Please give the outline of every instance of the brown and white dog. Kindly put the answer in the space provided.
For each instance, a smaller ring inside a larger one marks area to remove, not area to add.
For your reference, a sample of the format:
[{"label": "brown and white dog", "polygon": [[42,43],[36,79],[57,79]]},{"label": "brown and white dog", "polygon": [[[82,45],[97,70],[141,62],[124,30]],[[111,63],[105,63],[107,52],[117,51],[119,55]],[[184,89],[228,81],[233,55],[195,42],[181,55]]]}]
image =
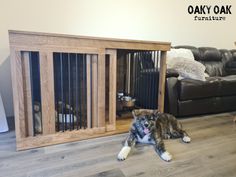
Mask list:
[{"label": "brown and white dog", "polygon": [[131,113],[133,113],[134,120],[130,129],[129,134],[121,150],[117,156],[118,160],[125,160],[133,147],[135,146],[136,142],[140,143],[144,143],[153,144],[158,155],[165,161],[171,161],[172,157],[170,153],[166,150],[164,144],[163,139],[172,139],[181,138],[183,142],[188,143],[192,140],[184,130],[183,130],[181,125],[174,116],[169,114],[164,113],[160,113],[155,110],[139,109],[141,110],[135,110]]}]

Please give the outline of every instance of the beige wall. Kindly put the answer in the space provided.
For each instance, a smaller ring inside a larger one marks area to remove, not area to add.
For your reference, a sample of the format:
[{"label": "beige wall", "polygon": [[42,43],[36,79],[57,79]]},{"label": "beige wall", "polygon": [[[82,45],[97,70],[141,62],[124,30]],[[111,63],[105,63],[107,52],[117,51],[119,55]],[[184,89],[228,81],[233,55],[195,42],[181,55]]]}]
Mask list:
[{"label": "beige wall", "polygon": [[[0,89],[3,99],[7,115],[9,116],[13,115],[12,102],[12,96],[10,74],[8,29],[19,30],[60,33],[119,38],[166,41],[170,41],[173,45],[186,44],[198,46],[211,46],[221,48],[234,48],[233,42],[236,41],[236,33],[235,29],[236,23],[236,1],[230,0],[208,0],[204,1],[188,0],[131,0],[0,0]],[[218,5],[232,5],[232,15],[227,16],[227,20],[223,22],[199,22],[193,21],[193,15],[188,15],[187,8],[190,5],[195,5],[201,3],[205,4]]]}]

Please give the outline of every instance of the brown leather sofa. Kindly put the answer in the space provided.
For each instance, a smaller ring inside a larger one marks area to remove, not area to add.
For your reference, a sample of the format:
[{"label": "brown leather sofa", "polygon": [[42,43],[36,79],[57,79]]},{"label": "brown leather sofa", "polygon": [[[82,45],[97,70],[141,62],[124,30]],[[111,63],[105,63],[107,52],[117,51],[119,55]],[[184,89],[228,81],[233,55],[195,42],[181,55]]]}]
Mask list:
[{"label": "brown leather sofa", "polygon": [[176,116],[186,116],[203,114],[224,112],[236,110],[236,50],[219,50],[215,48],[207,47],[202,47],[198,48],[191,46],[178,46],[177,48],[183,48],[190,49],[193,53],[195,59],[205,65],[206,69],[206,73],[211,77],[206,77],[206,81],[202,81],[190,79],[186,79],[178,80],[177,77],[167,77],[166,88],[166,111]]}]

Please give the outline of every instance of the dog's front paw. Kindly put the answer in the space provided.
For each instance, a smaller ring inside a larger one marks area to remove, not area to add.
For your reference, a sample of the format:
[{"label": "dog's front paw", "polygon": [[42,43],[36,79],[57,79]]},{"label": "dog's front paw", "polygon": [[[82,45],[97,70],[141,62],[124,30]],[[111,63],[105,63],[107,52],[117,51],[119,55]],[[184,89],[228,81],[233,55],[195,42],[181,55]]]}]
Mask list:
[{"label": "dog's front paw", "polygon": [[172,160],[172,155],[168,152],[166,151],[164,152],[160,155],[162,159],[168,162]]},{"label": "dog's front paw", "polygon": [[125,146],[124,146],[119,153],[117,157],[117,159],[122,161],[126,159],[131,149],[131,147]]},{"label": "dog's front paw", "polygon": [[189,136],[185,136],[182,138],[183,142],[188,143],[189,143],[191,142],[191,138]]}]

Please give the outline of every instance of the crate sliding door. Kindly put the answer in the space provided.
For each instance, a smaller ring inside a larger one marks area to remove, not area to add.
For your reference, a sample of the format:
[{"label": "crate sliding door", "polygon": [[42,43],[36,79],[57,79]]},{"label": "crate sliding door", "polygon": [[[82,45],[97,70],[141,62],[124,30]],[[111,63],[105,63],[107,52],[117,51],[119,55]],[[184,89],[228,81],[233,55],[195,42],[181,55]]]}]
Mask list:
[{"label": "crate sliding door", "polygon": [[[105,126],[105,116],[101,115],[102,110],[104,106],[101,106],[102,101],[98,102],[99,98],[103,99],[105,98],[100,98],[105,94],[101,93],[99,95],[99,88],[104,84],[99,80],[98,59],[99,55],[95,54],[75,53],[53,53],[54,67],[54,77],[55,99],[56,121],[56,131],[78,130],[90,128],[103,127]],[[99,107],[100,109],[100,115],[99,112]]]},{"label": "crate sliding door", "polygon": [[[70,53],[64,52],[49,52],[13,51],[15,56],[12,60],[12,70],[13,78],[15,116],[16,121],[17,149],[19,150],[67,142],[95,137],[102,133],[105,133],[105,70],[105,54]],[[114,121],[110,121],[110,125],[114,125]],[[108,130],[115,129],[110,127]]]}]

